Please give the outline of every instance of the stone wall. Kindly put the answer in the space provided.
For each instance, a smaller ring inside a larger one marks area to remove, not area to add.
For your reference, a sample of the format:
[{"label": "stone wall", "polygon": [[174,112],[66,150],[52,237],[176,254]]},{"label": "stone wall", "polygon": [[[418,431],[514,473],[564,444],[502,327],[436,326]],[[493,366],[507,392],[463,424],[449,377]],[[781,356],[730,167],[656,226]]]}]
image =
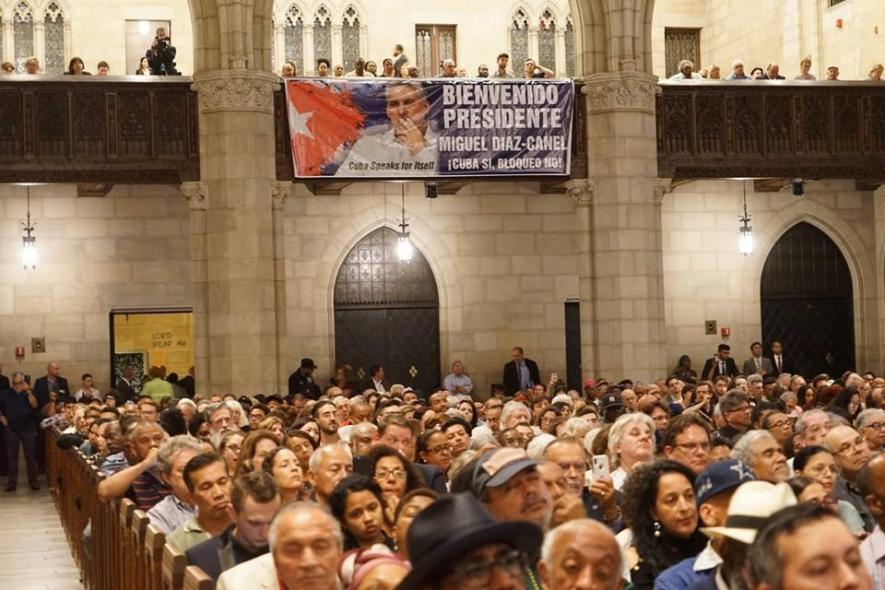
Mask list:
[{"label": "stone wall", "polygon": [[[575,203],[567,195],[539,195],[537,184],[472,183],[455,195],[441,195],[437,200],[424,199],[422,184],[407,184],[406,208],[413,243],[427,258],[435,274],[440,294],[441,367],[445,370],[454,359],[461,359],[474,379],[479,393],[486,393],[490,384],[500,382],[502,369],[512,346],[524,346],[527,356],[539,362],[545,380],[550,371],[565,375],[564,302],[579,296],[577,268],[578,220]],[[332,292],[337,271],[345,255],[364,236],[383,225],[395,228],[400,214],[400,189],[399,185],[367,184],[350,186],[341,196],[312,196],[298,186],[286,202],[284,229],[286,258],[288,334],[283,347],[286,363],[281,372],[288,374],[302,356],[314,357],[321,367],[319,373],[325,378],[333,364],[333,337]]]},{"label": "stone wall", "polygon": [[662,209],[664,282],[666,314],[666,349],[668,362],[674,367],[680,354],[688,354],[697,366],[712,355],[721,337],[704,335],[704,320],[717,320],[719,327],[731,327],[732,354],[741,362],[747,357],[750,343],[761,338],[760,286],[762,270],[768,253],[782,234],[798,222],[808,222],[822,229],[839,247],[847,261],[853,277],[856,360],[860,369],[880,370],[879,340],[877,291],[881,278],[876,252],[874,197],[872,193],[855,191],[853,181],[805,182],[805,197],[793,197],[788,190],[771,193],[754,193],[752,181],[747,181],[747,198],[755,240],[755,252],[746,258],[738,253],[737,243],[742,197],[740,181],[698,181],[679,186],[664,198]]},{"label": "stone wall", "polygon": [[[52,185],[31,187],[31,211],[40,259],[36,270],[21,269],[21,225],[26,213],[26,189],[19,186],[1,185],[0,190],[0,311],[0,359],[5,375],[18,368],[36,376],[45,374],[46,362],[59,361],[73,388],[82,372],[92,372],[101,388],[109,385],[109,313],[112,308],[190,306],[192,302],[190,245],[188,209],[176,187],[146,186],[119,186],[104,197],[77,198],[75,185]],[[46,353],[31,354],[31,337],[46,338]],[[26,346],[26,360],[19,364],[15,358],[15,346]]]}]

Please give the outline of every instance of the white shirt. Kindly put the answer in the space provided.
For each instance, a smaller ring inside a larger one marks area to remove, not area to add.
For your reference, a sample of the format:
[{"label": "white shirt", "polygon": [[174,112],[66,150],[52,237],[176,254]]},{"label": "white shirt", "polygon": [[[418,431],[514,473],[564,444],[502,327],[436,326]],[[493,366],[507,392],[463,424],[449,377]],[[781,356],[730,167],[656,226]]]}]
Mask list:
[{"label": "white shirt", "polygon": [[863,560],[873,580],[873,588],[880,589],[885,588],[885,533],[881,527],[877,525],[872,534],[865,539],[860,545],[859,549]]},{"label": "white shirt", "polygon": [[627,472],[622,468],[624,467],[620,467],[612,472],[611,476],[613,483],[614,488],[619,491],[621,490],[628,476]]},{"label": "white shirt", "polygon": [[[396,139],[394,129],[390,128],[386,132],[365,135],[355,143],[336,172],[336,176],[375,176],[388,170],[391,175],[422,176],[435,174],[438,154],[437,135],[428,124],[424,137],[424,147],[414,154]],[[398,168],[373,170],[373,165],[394,165]]]}]

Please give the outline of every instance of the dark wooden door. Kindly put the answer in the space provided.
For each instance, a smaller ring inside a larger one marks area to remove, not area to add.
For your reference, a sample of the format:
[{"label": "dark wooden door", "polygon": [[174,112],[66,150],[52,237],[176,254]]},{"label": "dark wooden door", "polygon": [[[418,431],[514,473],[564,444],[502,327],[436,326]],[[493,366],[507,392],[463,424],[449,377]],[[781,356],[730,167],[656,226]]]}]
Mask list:
[{"label": "dark wooden door", "polygon": [[835,376],[854,366],[853,305],[853,291],[850,272],[847,263],[836,245],[823,231],[807,223],[800,223],[788,230],[777,242],[769,255],[763,268],[761,293],[762,333],[766,349],[769,354],[771,342],[777,339],[783,343],[785,356],[794,363],[793,371],[808,378],[822,372]]},{"label": "dark wooden door", "polygon": [[441,63],[446,59],[453,59],[457,64],[456,25],[416,25],[416,60],[415,64],[418,68],[420,77],[434,77],[440,75]]},{"label": "dark wooden door", "polygon": [[335,353],[337,365],[348,363],[353,367],[353,373],[360,381],[367,380],[370,366],[383,365],[388,383],[400,383],[427,391],[440,383],[439,309],[437,285],[431,269],[425,258],[416,250],[408,263],[399,261],[396,254],[397,231],[382,227],[365,237],[348,254],[338,273],[335,286]]}]

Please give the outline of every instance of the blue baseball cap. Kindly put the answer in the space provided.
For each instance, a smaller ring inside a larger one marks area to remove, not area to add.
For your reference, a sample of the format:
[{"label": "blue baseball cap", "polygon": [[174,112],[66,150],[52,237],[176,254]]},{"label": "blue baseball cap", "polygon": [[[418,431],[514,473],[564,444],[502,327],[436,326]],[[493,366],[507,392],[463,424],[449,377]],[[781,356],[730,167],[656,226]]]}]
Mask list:
[{"label": "blue baseball cap", "polygon": [[707,467],[702,473],[697,476],[695,483],[696,501],[699,506],[714,496],[726,491],[736,488],[745,482],[752,481],[756,479],[752,469],[744,463],[735,458],[716,462]]}]

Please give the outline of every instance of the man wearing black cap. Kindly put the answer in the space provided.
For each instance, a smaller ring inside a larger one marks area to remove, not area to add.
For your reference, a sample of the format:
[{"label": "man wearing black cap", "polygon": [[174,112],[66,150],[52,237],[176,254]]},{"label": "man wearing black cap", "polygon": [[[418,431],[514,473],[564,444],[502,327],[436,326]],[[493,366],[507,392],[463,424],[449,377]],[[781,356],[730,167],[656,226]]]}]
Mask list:
[{"label": "man wearing black cap", "polygon": [[600,409],[602,413],[602,421],[607,424],[614,423],[625,411],[620,392],[616,390],[612,390],[599,400]]},{"label": "man wearing black cap", "polygon": [[312,377],[313,372],[317,369],[317,366],[311,358],[303,358],[299,368],[290,375],[288,381],[288,392],[291,397],[300,392],[310,399],[317,400],[321,394],[320,388],[314,381]]},{"label": "man wearing black cap", "polygon": [[418,514],[410,526],[407,536],[407,543],[413,569],[400,583],[396,590],[423,590],[429,588],[441,590],[516,590],[541,589],[538,578],[530,568],[538,559],[543,538],[543,532],[537,525],[523,521],[498,522],[470,494],[455,494],[436,501]]}]

